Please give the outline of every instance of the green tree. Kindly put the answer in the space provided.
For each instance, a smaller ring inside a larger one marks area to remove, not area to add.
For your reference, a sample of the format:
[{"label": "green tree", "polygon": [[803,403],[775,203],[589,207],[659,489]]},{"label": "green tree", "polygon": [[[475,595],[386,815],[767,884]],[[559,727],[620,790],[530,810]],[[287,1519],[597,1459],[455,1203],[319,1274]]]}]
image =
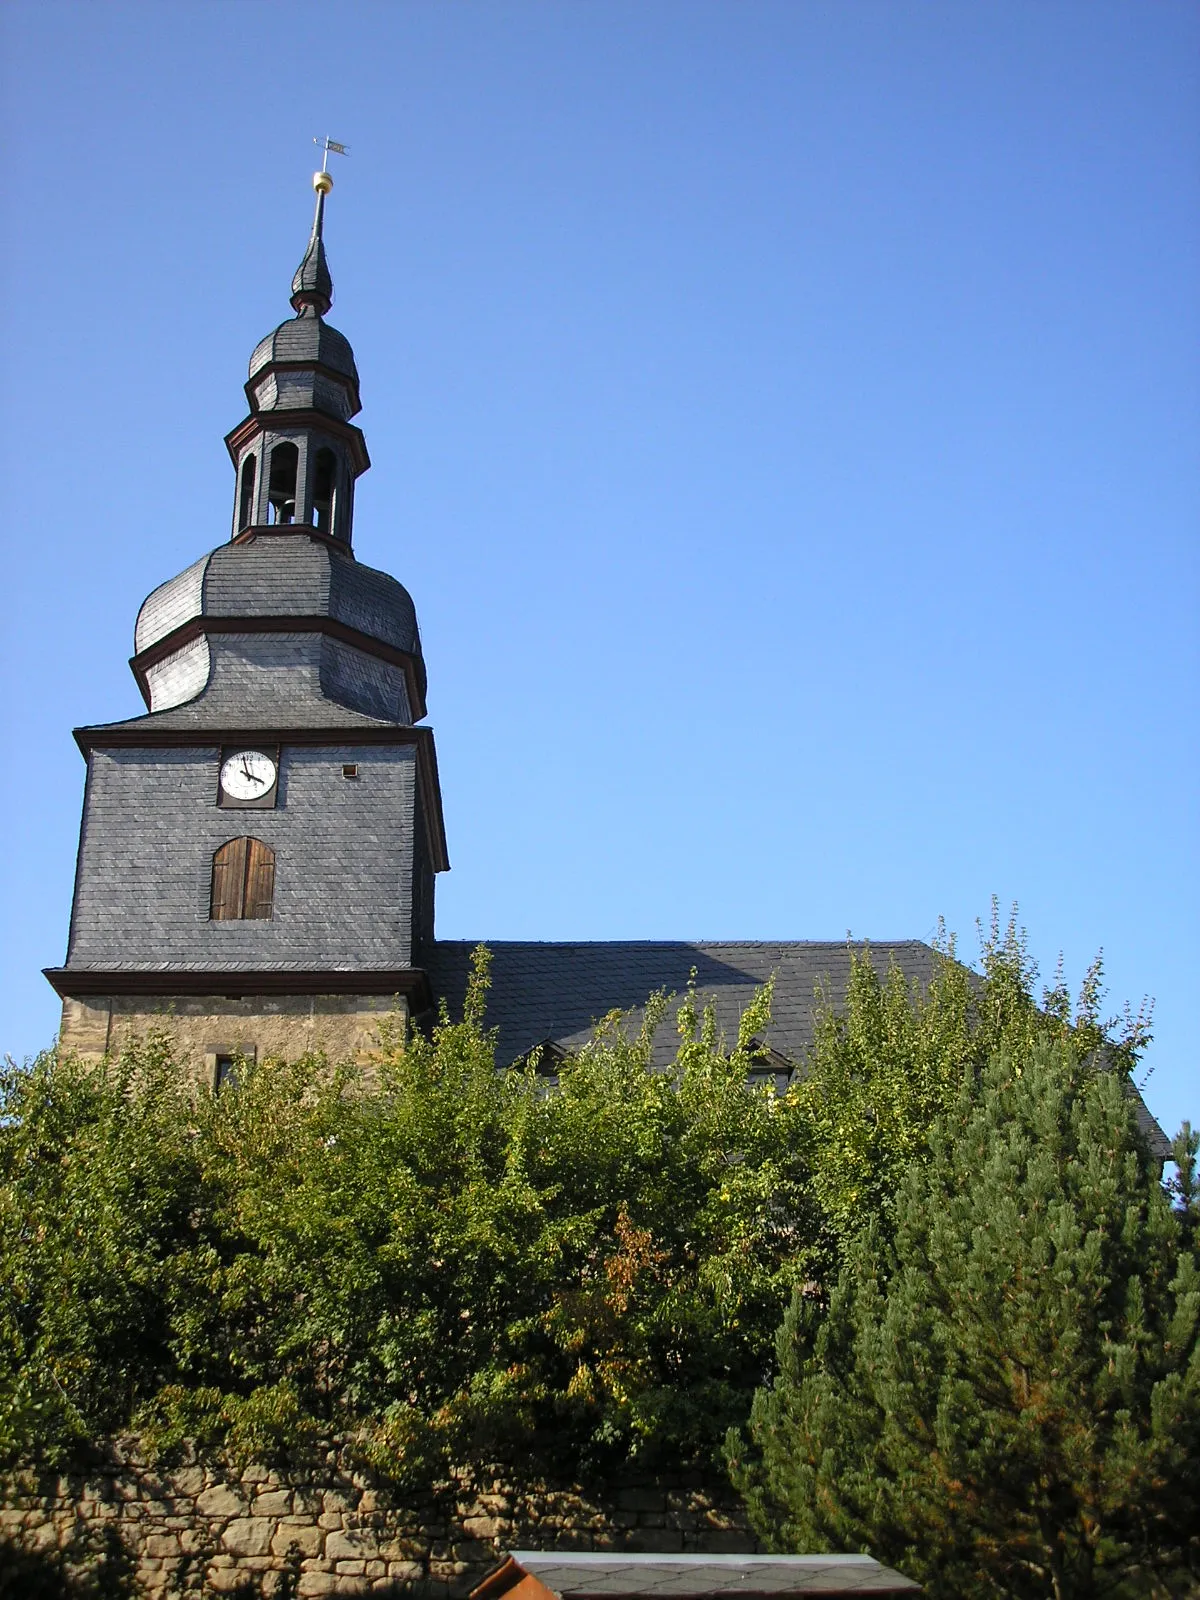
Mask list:
[{"label": "green tree", "polygon": [[811,1166],[810,1190],[826,1229],[825,1272],[835,1273],[843,1248],[871,1216],[886,1226],[889,1204],[912,1160],[924,1159],[931,1126],[957,1103],[964,1084],[975,1082],[998,1049],[1025,1054],[1040,1040],[1068,1040],[1079,1057],[1098,1051],[1117,1074],[1127,1080],[1149,1036],[1147,1010],[1106,1020],[1102,1015],[1102,962],[1098,956],[1086,973],[1074,1009],[1061,974],[1037,995],[1038,972],[1014,910],[1003,926],[994,900],[989,929],[981,931],[981,971],[974,972],[957,960],[955,939],[939,932],[935,965],[928,984],[909,982],[894,964],[881,973],[868,950],[851,950],[847,993],[835,1007],[828,995],[821,997],[813,1041],[793,1098]]},{"label": "green tree", "polygon": [[611,1017],[551,1086],[536,1070],[497,1072],[493,1038],[483,1023],[488,967],[481,952],[462,1021],[444,1018],[431,1037],[396,1035],[369,1073],[312,1059],[247,1068],[237,1088],[213,1095],[189,1082],[162,1038],[140,1041],[111,1063],[48,1058],[29,1071],[10,1070],[0,1085],[0,1443],[7,1456],[55,1451],[135,1425],[168,1446],[186,1434],[242,1453],[287,1447],[316,1432],[352,1432],[369,1458],[399,1476],[432,1472],[448,1459],[542,1457],[573,1471],[634,1460],[713,1461],[727,1426],[744,1416],[814,1230],[795,1110],[783,1099],[747,1086],[752,1039],[765,1027],[770,994],[758,997],[729,1044],[689,995],[678,1009],[679,1047],[670,1073],[652,1069],[651,1044],[668,1006],[656,996],[639,1032]]},{"label": "green tree", "polygon": [[978,1085],[967,1079],[901,1181],[886,1227],[874,1220],[851,1241],[829,1303],[796,1294],[779,1336],[779,1378],[755,1398],[748,1429],[727,1442],[733,1477],[765,1538],[778,1549],[866,1549],[926,1582],[931,1596],[1070,1597],[1183,1593],[1200,1557],[1200,1275],[1138,1134],[1119,1073],[1099,1069],[1077,1041],[1066,1037],[996,1054]]}]

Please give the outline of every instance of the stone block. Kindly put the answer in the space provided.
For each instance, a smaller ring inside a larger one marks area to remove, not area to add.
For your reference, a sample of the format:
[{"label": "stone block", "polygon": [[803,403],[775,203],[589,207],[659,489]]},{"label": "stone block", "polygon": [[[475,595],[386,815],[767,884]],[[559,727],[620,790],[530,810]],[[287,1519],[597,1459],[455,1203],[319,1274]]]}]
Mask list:
[{"label": "stone block", "polygon": [[366,1562],[362,1560],[340,1560],[335,1563],[335,1570],[339,1575],[364,1576],[366,1571]]},{"label": "stone block", "polygon": [[379,1545],[379,1556],[391,1562],[411,1563],[419,1560],[425,1553],[426,1548],[423,1542],[397,1537],[381,1539]]},{"label": "stone block", "polygon": [[217,1484],[199,1494],[196,1501],[196,1509],[200,1515],[212,1518],[238,1517],[244,1515],[246,1508],[246,1501],[225,1484]]},{"label": "stone block", "polygon": [[378,1543],[372,1529],[347,1529],[328,1533],[325,1543],[325,1556],[331,1561],[360,1560],[379,1557]]},{"label": "stone block", "polygon": [[705,1531],[699,1537],[696,1548],[705,1553],[747,1554],[756,1552],[757,1546],[753,1535],[747,1531],[733,1528],[725,1531]]},{"label": "stone block", "polygon": [[270,1546],[271,1524],[266,1518],[245,1517],[229,1522],[222,1535],[222,1543],[226,1549],[239,1556],[258,1556],[266,1554]]},{"label": "stone block", "polygon": [[156,1558],[175,1557],[181,1555],[181,1546],[177,1534],[173,1532],[151,1534],[145,1539],[144,1549],[147,1556]]},{"label": "stone block", "polygon": [[205,1478],[203,1469],[198,1466],[189,1466],[178,1469],[173,1475],[173,1484],[176,1495],[194,1496],[200,1493],[205,1486]]},{"label": "stone block", "polygon": [[661,1492],[646,1488],[626,1488],[619,1491],[615,1499],[619,1509],[643,1513],[650,1512],[663,1512],[665,1508],[665,1495]]},{"label": "stone block", "polygon": [[700,1518],[700,1526],[702,1531],[723,1532],[735,1531],[739,1532],[743,1531],[743,1526],[737,1519],[726,1513],[710,1509]]},{"label": "stone block", "polygon": [[639,1528],[630,1543],[630,1548],[646,1553],[672,1553],[681,1552],[683,1547],[683,1536],[679,1531],[667,1529]]},{"label": "stone block", "polygon": [[211,1567],[206,1579],[206,1592],[223,1593],[231,1593],[237,1591],[244,1591],[245,1577],[234,1568],[212,1570]]},{"label": "stone block", "polygon": [[268,1489],[257,1494],[253,1502],[253,1513],[257,1516],[278,1516],[290,1514],[291,1509],[291,1493],[284,1489]]},{"label": "stone block", "polygon": [[431,1560],[429,1564],[429,1574],[431,1578],[445,1582],[450,1582],[460,1577],[468,1570],[465,1563],[442,1559],[440,1560]]},{"label": "stone block", "polygon": [[416,1583],[424,1577],[424,1568],[422,1563],[417,1561],[389,1560],[387,1566],[387,1577],[394,1582]]},{"label": "stone block", "polygon": [[316,1519],[319,1527],[326,1530],[337,1530],[342,1528],[344,1521],[342,1513],[335,1511],[325,1511]]},{"label": "stone block", "polygon": [[277,1525],[271,1540],[271,1551],[278,1556],[285,1556],[293,1546],[299,1549],[301,1556],[312,1557],[320,1554],[323,1544],[323,1535],[321,1530],[309,1524],[298,1525]]},{"label": "stone block", "polygon": [[308,1597],[324,1596],[336,1592],[338,1581],[336,1574],[321,1572],[305,1572],[300,1575],[297,1587],[297,1595],[303,1600],[308,1600]]},{"label": "stone block", "polygon": [[479,1515],[465,1517],[462,1524],[463,1532],[472,1540],[492,1541],[500,1532],[498,1521],[492,1517]]}]

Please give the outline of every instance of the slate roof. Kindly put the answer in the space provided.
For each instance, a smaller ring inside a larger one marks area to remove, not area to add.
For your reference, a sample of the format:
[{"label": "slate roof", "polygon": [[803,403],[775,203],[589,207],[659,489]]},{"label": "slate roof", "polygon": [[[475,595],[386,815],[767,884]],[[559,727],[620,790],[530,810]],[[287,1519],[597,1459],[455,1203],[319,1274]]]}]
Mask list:
[{"label": "slate roof", "polygon": [[359,380],[351,345],[341,332],[325,322],[318,316],[301,314],[285,321],[258,343],[251,356],[248,375],[252,379],[273,362],[318,363],[354,380],[356,387]]},{"label": "slate roof", "polygon": [[[486,941],[493,956],[487,1022],[499,1029],[498,1060],[506,1065],[526,1055],[534,1046],[550,1040],[568,1052],[583,1045],[595,1022],[614,1010],[632,1012],[630,1027],[638,1028],[648,996],[661,988],[682,998],[694,967],[699,1000],[713,1000],[719,1027],[731,1043],[736,1037],[740,1017],[756,989],[776,974],[772,1024],[764,1041],[793,1063],[802,1059],[812,1039],[818,988],[826,988],[836,1006],[843,1000],[849,975],[851,951],[865,948],[843,942],[669,942],[631,941],[560,943]],[[438,941],[420,954],[436,997],[445,997],[452,1015],[460,1014],[475,941]],[[937,956],[930,946],[918,940],[872,944],[873,960],[882,972],[893,960],[909,980],[928,981]],[[677,1037],[669,1017],[656,1038],[655,1062],[664,1066],[673,1058]]]},{"label": "slate roof", "polygon": [[513,1564],[563,1600],[592,1600],[592,1596],[628,1600],[638,1596],[673,1597],[677,1600],[699,1600],[703,1597],[769,1597],[795,1595],[913,1594],[921,1591],[919,1585],[866,1555],[661,1555],[514,1551]]},{"label": "slate roof", "polygon": [[[732,1045],[742,1014],[757,988],[775,976],[771,1024],[762,1042],[793,1066],[802,1064],[812,1042],[820,992],[838,1009],[845,1000],[852,954],[867,951],[881,975],[894,962],[909,982],[928,983],[938,954],[924,941],[836,942],[807,941],[679,942],[632,941],[580,942],[439,941],[422,949],[417,958],[428,974],[435,999],[445,999],[452,1016],[461,1015],[472,951],[483,942],[493,956],[486,1023],[498,1029],[497,1061],[506,1066],[522,1059],[537,1046],[546,1046],[546,1064],[581,1048],[597,1022],[615,1009],[630,1014],[625,1027],[635,1033],[642,1021],[648,997],[660,989],[681,999],[695,968],[698,1002],[712,1001],[721,1033]],[[1127,1088],[1142,1133],[1156,1161],[1170,1160],[1170,1142],[1131,1081]],[[678,1038],[673,1025],[675,1003],[655,1036],[654,1065],[665,1070],[674,1056]]]},{"label": "slate roof", "polygon": [[421,645],[414,604],[407,590],[392,575],[357,561],[349,551],[335,548],[305,532],[268,534],[247,543],[224,543],[152,592],[142,604],[135,627],[135,651],[143,651],[193,617],[324,615],[419,658]]},{"label": "slate roof", "polygon": [[[300,732],[318,729],[346,729],[350,744],[356,731],[395,728],[398,724],[355,711],[328,698],[317,688],[316,667],[264,674],[255,666],[247,664],[240,673],[236,663],[228,663],[200,694],[182,705],[128,719],[76,729],[77,739],[138,730],[151,734],[159,730],[212,733],[211,744],[227,743],[243,730],[279,729]],[[218,640],[218,647],[229,650],[229,640]]]}]

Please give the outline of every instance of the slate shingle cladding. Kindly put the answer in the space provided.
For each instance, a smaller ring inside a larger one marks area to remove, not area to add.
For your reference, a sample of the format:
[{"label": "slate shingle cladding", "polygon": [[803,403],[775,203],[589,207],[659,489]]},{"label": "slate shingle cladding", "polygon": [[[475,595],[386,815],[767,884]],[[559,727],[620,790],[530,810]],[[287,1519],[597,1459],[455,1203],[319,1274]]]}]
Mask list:
[{"label": "slate shingle cladding", "polygon": [[[910,984],[928,984],[940,956],[922,941],[845,942],[791,941],[692,942],[620,941],[588,942],[439,941],[419,949],[416,958],[428,971],[434,995],[445,999],[452,1016],[460,1015],[473,953],[479,942],[486,942],[492,957],[486,1024],[498,1030],[497,1061],[506,1065],[519,1061],[538,1045],[551,1043],[569,1055],[587,1040],[595,1023],[615,1010],[628,1014],[624,1028],[638,1030],[650,995],[661,990],[676,997],[654,1039],[653,1062],[661,1070],[672,1061],[678,1041],[673,1019],[694,971],[698,1002],[713,1004],[718,1026],[729,1045],[736,1040],[740,1019],[755,990],[774,977],[772,1021],[762,1041],[793,1066],[801,1068],[812,1043],[819,1006],[825,1001],[840,1009],[846,995],[852,955],[867,952],[881,976],[894,963]],[[1156,1160],[1169,1160],[1170,1144],[1131,1082],[1129,1092],[1142,1134]]]},{"label": "slate shingle cladding", "polygon": [[[219,747],[97,749],[92,752],[67,966],[74,969],[270,969],[392,969],[411,965],[412,894],[416,751],[410,746],[363,746],[347,744],[283,747],[278,807],[273,810],[228,810],[216,806]],[[227,839],[247,834],[265,841],[276,853],[274,915],[262,921],[209,921],[212,855]],[[344,762],[358,765],[359,778],[350,783],[341,776]]]},{"label": "slate shingle cladding", "polygon": [[[594,1022],[614,1010],[632,1011],[632,1027],[639,1025],[647,998],[659,989],[682,997],[693,969],[699,1001],[713,1000],[719,1027],[730,1041],[736,1038],[739,1020],[754,991],[775,975],[773,1021],[765,1042],[795,1063],[801,1060],[812,1038],[817,991],[824,990],[838,1003],[846,992],[852,947],[843,942],[672,942],[632,941],[553,943],[499,941],[487,944],[493,956],[487,1022],[499,1029],[499,1060],[512,1063],[542,1041],[552,1040],[570,1052],[585,1041]],[[440,941],[419,953],[435,993],[446,998],[453,1014],[461,1010],[474,941]],[[893,960],[909,980],[928,981],[937,957],[931,947],[917,940],[871,945],[873,959],[881,971]],[[674,1055],[676,1036],[670,1020],[658,1031],[655,1060],[663,1066]]]}]

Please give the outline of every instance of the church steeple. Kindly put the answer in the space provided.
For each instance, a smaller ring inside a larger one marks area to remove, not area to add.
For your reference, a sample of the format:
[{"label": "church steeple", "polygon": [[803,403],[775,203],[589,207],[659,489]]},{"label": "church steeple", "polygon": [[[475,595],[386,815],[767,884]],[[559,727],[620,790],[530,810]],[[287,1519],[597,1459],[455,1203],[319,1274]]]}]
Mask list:
[{"label": "church steeple", "polygon": [[291,303],[296,313],[260,342],[252,354],[246,391],[251,413],[225,439],[237,473],[233,538],[239,541],[265,533],[314,532],[349,550],[352,539],[354,482],[370,465],[363,434],[350,420],[361,408],[354,355],[346,338],[323,320],[332,305],[333,287],[323,239],[325,203],[334,181],[324,168],[313,177],[316,203],[309,245],[292,281]]},{"label": "church steeple", "polygon": [[375,1049],[379,1019],[397,1007],[423,1014],[433,999],[421,956],[434,940],[434,876],[448,867],[432,730],[424,726],[426,678],[415,607],[400,581],[357,560],[351,549],[354,480],[370,464],[354,417],[359,410],[358,377],[350,344],[323,320],[333,297],[322,232],[332,180],[324,169],[314,179],[318,203],[308,246],[292,285],[293,312],[253,352],[246,390],[250,412],[226,439],[237,475],[233,535],[152,592],[138,611],[131,667],[147,703],[146,715],[75,731],[89,765],[67,962],[47,972],[64,1001],[62,1041],[68,1049],[102,1054],[117,1047],[128,1028],[177,1026],[181,1050],[216,1083],[224,1060],[326,1049],[333,1060]]}]

